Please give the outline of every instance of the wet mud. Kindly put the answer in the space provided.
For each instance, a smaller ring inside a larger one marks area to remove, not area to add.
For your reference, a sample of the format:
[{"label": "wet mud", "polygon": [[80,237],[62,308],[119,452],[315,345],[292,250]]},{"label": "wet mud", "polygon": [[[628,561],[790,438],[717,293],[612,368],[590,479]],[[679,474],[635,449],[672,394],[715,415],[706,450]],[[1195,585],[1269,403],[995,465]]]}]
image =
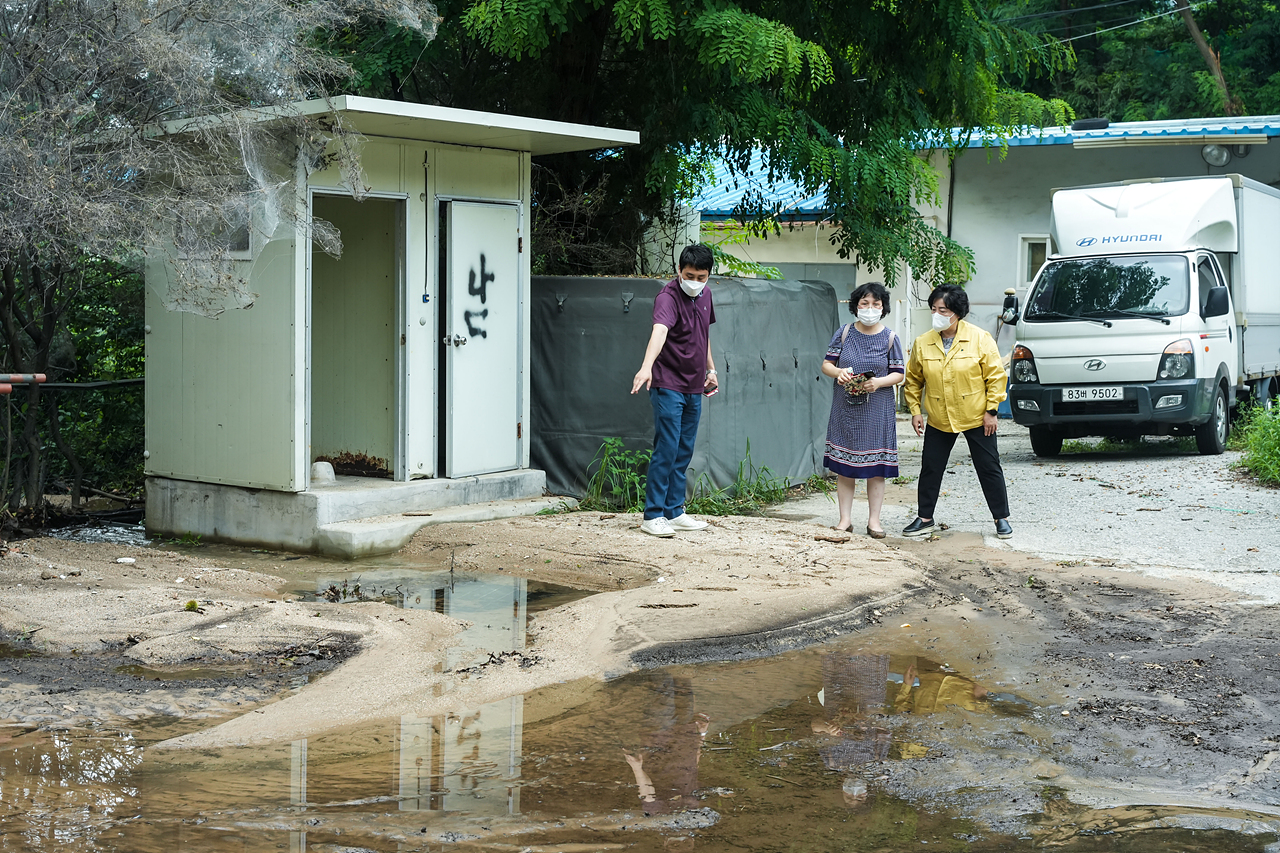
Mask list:
[{"label": "wet mud", "polygon": [[[605,850],[920,850],[1014,850],[1273,851],[1280,848],[1280,727],[1277,722],[1280,616],[1212,583],[1152,578],[1097,561],[1051,561],[985,546],[979,536],[946,531],[926,541],[891,540],[890,547],[926,567],[921,582],[840,622],[763,629],[717,645],[693,641],[652,646],[634,660],[640,671],[610,681],[578,680],[453,713],[398,717],[268,746],[172,752],[151,745],[210,724],[204,721],[295,690],[330,662],[270,660],[237,672],[120,671],[132,662],[115,653],[48,658],[0,655],[0,701],[18,684],[30,687],[27,709],[50,718],[0,727],[0,792],[27,784],[27,800],[0,797],[1,849],[41,849],[56,836],[67,850]],[[103,725],[76,703],[75,689],[87,685],[121,694],[137,715]],[[472,553],[468,570],[508,578],[513,555],[496,553],[492,567]],[[308,580],[310,597],[343,582],[336,574]],[[538,568],[552,558],[521,551],[516,557]]]}]

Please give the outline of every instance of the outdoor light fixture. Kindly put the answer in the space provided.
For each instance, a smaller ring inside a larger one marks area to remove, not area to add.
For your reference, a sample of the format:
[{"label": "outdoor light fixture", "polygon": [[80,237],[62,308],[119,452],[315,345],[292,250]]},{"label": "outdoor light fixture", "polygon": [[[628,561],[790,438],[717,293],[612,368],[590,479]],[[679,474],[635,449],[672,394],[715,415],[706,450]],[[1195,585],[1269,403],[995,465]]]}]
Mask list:
[{"label": "outdoor light fixture", "polygon": [[1202,147],[1201,155],[1205,162],[1211,166],[1218,167],[1224,167],[1231,159],[1231,152],[1227,147],[1216,144],[1207,144]]}]

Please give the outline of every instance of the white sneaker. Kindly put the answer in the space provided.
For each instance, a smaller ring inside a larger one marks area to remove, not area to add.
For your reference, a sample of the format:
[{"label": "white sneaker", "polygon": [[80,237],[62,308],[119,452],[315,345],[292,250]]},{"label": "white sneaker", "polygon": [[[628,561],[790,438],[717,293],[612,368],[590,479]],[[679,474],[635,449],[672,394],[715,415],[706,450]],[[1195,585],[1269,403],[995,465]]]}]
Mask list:
[{"label": "white sneaker", "polygon": [[669,521],[669,525],[673,531],[693,531],[705,529],[709,526],[707,522],[701,521],[693,518],[686,513],[682,513],[681,515]]},{"label": "white sneaker", "polygon": [[670,537],[674,535],[675,531],[668,520],[663,516],[643,521],[639,529],[646,533],[658,537]]}]

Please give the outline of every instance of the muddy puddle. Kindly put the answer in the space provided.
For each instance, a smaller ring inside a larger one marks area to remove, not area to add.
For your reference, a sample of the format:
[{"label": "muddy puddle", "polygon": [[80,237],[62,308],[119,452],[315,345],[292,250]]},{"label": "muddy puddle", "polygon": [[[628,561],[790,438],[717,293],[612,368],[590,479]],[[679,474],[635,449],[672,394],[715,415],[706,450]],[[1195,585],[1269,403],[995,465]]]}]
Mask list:
[{"label": "muddy puddle", "polygon": [[[764,660],[649,670],[607,682],[583,681],[560,684],[456,714],[402,717],[275,746],[187,752],[151,749],[154,743],[178,733],[173,726],[50,732],[0,727],[0,851],[321,851],[518,851],[669,850],[1027,851],[1053,847],[1074,851],[1277,851],[1277,819],[1248,811],[1142,805],[1103,808],[1074,802],[1046,770],[1011,796],[984,787],[989,771],[977,761],[966,783],[940,771],[963,743],[984,743],[1011,765],[1022,762],[1017,740],[1054,742],[1051,722],[1062,710],[1027,700],[1012,685],[976,681],[963,661],[936,660],[854,638]],[[912,794],[893,784],[901,767],[926,776],[937,758],[937,785],[917,781]],[[501,587],[491,590],[511,618],[518,616]],[[445,603],[459,601],[457,582]]]},{"label": "muddy puddle", "polygon": [[485,662],[490,652],[521,651],[528,645],[529,620],[538,613],[587,596],[589,592],[555,584],[502,574],[466,574],[445,570],[426,571],[413,567],[361,568],[353,570],[345,568],[342,572],[322,571],[300,584],[295,583],[291,591],[305,600],[325,600],[336,603],[356,601],[379,601],[402,608],[430,610],[471,623],[457,638],[446,654],[445,669],[453,669]]}]

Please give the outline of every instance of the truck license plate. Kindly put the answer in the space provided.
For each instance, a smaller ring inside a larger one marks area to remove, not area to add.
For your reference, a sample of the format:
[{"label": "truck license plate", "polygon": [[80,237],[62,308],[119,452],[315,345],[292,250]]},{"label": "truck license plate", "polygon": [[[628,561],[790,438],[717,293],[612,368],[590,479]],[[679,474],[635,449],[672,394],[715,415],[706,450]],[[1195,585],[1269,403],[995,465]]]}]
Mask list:
[{"label": "truck license plate", "polygon": [[1123,388],[1114,386],[1083,386],[1079,387],[1062,388],[1062,401],[1067,402],[1090,401],[1120,400],[1124,397]]}]

